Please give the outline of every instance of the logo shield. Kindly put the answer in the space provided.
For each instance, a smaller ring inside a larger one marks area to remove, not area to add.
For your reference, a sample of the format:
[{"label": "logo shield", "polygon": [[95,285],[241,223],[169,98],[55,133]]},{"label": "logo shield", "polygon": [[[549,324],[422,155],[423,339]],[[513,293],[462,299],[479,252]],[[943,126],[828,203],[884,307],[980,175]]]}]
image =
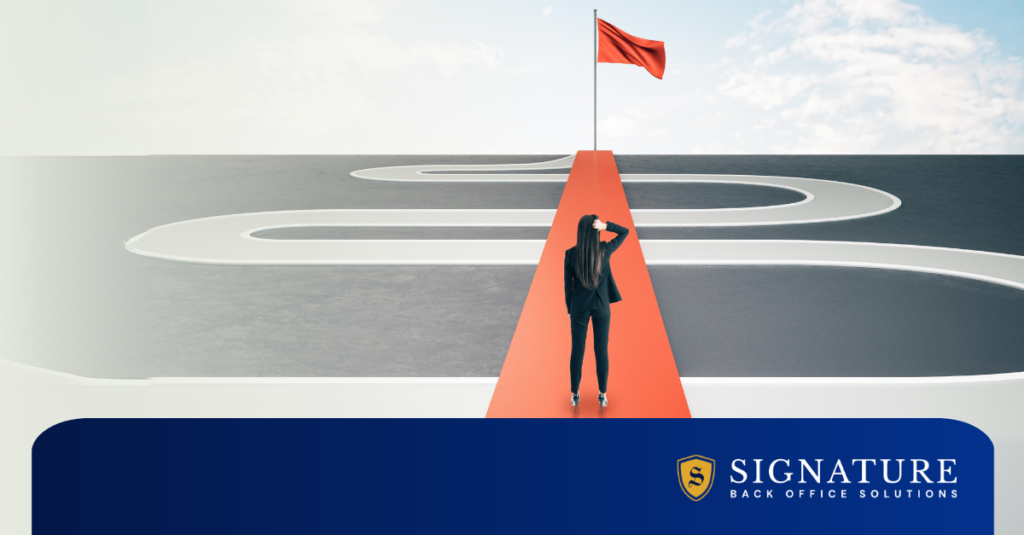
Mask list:
[{"label": "logo shield", "polygon": [[694,501],[699,501],[706,495],[713,483],[715,468],[715,460],[697,455],[693,455],[677,460],[677,474],[680,485],[685,494]]}]

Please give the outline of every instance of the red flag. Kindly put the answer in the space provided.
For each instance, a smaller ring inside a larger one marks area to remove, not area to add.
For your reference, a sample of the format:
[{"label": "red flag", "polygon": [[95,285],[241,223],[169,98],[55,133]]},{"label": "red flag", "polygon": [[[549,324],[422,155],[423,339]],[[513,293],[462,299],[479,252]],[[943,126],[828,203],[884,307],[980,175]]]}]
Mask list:
[{"label": "red flag", "polygon": [[614,26],[600,19],[597,19],[599,32],[598,62],[632,64],[646,68],[654,76],[661,80],[665,69],[666,56],[663,42],[644,39],[627,34]]}]

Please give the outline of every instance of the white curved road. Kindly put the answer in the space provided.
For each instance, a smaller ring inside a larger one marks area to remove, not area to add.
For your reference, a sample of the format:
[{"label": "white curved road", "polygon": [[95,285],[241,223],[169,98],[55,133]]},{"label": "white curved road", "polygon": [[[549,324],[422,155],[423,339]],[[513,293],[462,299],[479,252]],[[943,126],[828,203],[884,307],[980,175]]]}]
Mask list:
[{"label": "white curved road", "polygon": [[[262,230],[302,227],[551,227],[556,210],[428,210],[342,209],[268,212],[227,215],[179,222],[153,228],[128,240],[127,250],[145,256],[175,261],[216,264],[351,265],[382,264],[536,264],[544,241],[532,240],[268,240],[251,236]],[[756,225],[801,224],[869,217],[898,209],[901,200],[886,192],[854,184],[806,178],[735,175],[622,175],[625,182],[707,183],[743,184],[782,188],[799,192],[806,197],[797,203],[762,207],[711,209],[662,209],[632,210],[635,227],[751,226]],[[425,165],[376,168],[352,172],[353,177],[374,180],[444,182],[484,182],[565,181],[568,175],[542,174],[493,174],[499,171],[560,169],[572,166],[573,156],[547,162],[499,165]],[[443,171],[489,171],[493,173],[456,174]]]},{"label": "white curved road", "polygon": [[[861,185],[810,178],[746,175],[672,174],[622,174],[622,182],[657,183],[712,183],[749,185],[774,187],[796,191],[806,198],[796,203],[759,207],[712,209],[633,209],[632,213],[636,226],[698,227],[715,226],[746,226],[812,223],[853,219],[882,214],[899,208],[900,200],[889,193]],[[545,170],[571,168],[574,156],[551,161],[528,164],[453,165],[421,165],[374,168],[352,172],[353,177],[371,180],[414,182],[565,182],[569,174],[517,174],[503,172],[521,170]],[[471,171],[489,171],[492,173],[471,173]]]}]

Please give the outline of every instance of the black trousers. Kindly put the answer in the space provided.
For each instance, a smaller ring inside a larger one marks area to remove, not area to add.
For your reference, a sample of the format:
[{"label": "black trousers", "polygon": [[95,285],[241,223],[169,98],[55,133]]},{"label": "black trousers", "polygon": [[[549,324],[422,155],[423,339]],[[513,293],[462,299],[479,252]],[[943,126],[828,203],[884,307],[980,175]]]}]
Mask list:
[{"label": "black trousers", "polygon": [[571,392],[577,394],[581,378],[584,353],[588,329],[588,325],[592,320],[594,328],[594,351],[596,359],[597,378],[600,392],[607,392],[607,380],[609,368],[609,364],[607,347],[608,343],[610,319],[610,307],[605,307],[569,315],[571,319],[572,348],[570,363]]}]

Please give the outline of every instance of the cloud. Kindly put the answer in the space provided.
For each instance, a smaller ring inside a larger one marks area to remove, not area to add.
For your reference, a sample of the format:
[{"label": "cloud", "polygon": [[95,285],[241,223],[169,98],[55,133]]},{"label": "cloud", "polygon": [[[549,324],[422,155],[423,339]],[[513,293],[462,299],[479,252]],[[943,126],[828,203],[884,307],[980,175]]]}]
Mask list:
[{"label": "cloud", "polygon": [[1019,151],[1024,130],[1024,105],[1020,93],[1023,69],[1020,59],[1002,57],[996,43],[980,32],[970,32],[930,19],[921,8],[894,0],[804,0],[776,19],[765,21],[763,15],[751,22],[747,31],[726,41],[726,48],[735,50],[719,92],[758,109],[769,119],[776,121],[777,134],[770,147],[777,152],[989,153]]},{"label": "cloud", "polygon": [[543,8],[542,13],[545,18],[547,18],[551,15],[553,11],[553,7],[549,5]]},{"label": "cloud", "polygon": [[501,48],[493,44],[487,44],[474,40],[471,45],[461,45],[453,41],[445,43],[417,43],[410,48],[410,57],[425,59],[435,64],[443,75],[448,76],[456,73],[461,66],[480,65],[492,69],[497,68],[504,53]]},{"label": "cloud", "polygon": [[104,93],[108,99],[145,106],[143,121],[154,137],[157,152],[329,152],[339,150],[340,139],[350,139],[363,125],[386,112],[387,107],[373,88],[395,87],[414,79],[421,86],[480,69],[498,70],[505,52],[496,44],[472,39],[448,40],[408,37],[401,39],[385,30],[390,12],[386,3],[366,1],[330,1],[279,2],[281,18],[277,34],[257,33],[233,41],[230,47],[213,50],[201,57],[186,57],[154,64],[146,77],[112,79]]},{"label": "cloud", "polygon": [[599,138],[612,139],[621,139],[642,133],[656,137],[664,133],[663,129],[656,130],[651,128],[650,121],[652,114],[650,110],[638,108],[628,108],[618,113],[613,113],[598,121],[598,132]]}]

